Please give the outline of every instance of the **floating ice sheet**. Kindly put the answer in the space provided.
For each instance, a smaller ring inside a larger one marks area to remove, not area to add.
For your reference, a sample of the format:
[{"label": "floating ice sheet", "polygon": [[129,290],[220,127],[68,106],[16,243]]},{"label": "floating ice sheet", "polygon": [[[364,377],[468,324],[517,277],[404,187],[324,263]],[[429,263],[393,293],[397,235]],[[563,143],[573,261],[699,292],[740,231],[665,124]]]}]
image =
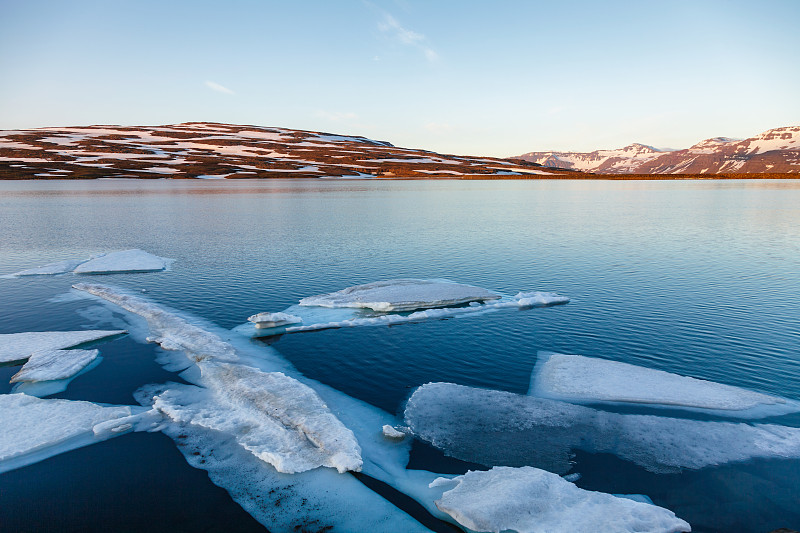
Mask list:
[{"label": "floating ice sheet", "polygon": [[32,355],[19,372],[12,376],[11,383],[20,382],[29,382],[59,380],[66,379],[74,376],[80,372],[97,358],[99,354],[99,350],[76,350],[51,350],[36,352]]},{"label": "floating ice sheet", "polygon": [[[181,410],[191,404],[186,413],[192,418],[210,404],[202,404],[219,389],[230,398],[225,401],[242,405],[261,402],[255,399],[263,392],[261,374],[279,371],[312,389],[325,404],[356,438],[363,458],[362,473],[384,482],[415,499],[433,515],[452,522],[453,518],[436,508],[434,500],[441,497],[443,489],[427,486],[440,475],[406,468],[411,439],[390,439],[385,436],[382,426],[395,427],[399,421],[395,417],[320,383],[302,376],[271,349],[210,324],[198,325],[198,320],[187,316],[182,317],[142,298],[128,295],[110,287],[82,285],[78,287],[147,318],[150,328],[157,328],[159,338],[183,339],[187,337],[212,340],[210,348],[202,342],[177,342],[173,347],[184,351],[193,364],[180,377],[203,387],[167,384],[143,387],[137,394],[137,400],[145,406],[160,401],[162,409],[169,403]],[[212,480],[227,490],[235,500],[262,523],[275,530],[324,529],[329,526],[342,531],[421,531],[424,527],[346,474],[337,474],[332,468],[317,468],[290,475],[279,472],[270,464],[259,459],[241,444],[247,420],[243,418],[232,423],[219,419],[208,424],[184,423],[168,417],[164,432],[181,444],[180,449],[193,466],[207,470]],[[252,375],[257,391],[248,392],[240,399],[239,384],[231,384],[227,378],[212,377],[214,366]],[[235,363],[219,365],[214,362],[232,356]],[[280,403],[292,402],[281,393],[278,399]],[[287,414],[294,424],[297,410]],[[220,415],[206,412],[213,418]]]},{"label": "floating ice sheet", "polygon": [[166,269],[168,265],[168,260],[138,249],[128,250],[110,253],[92,259],[77,266],[73,271],[77,274],[90,274],[124,272],[142,272],[161,271]]},{"label": "floating ice sheet", "polygon": [[735,417],[758,417],[800,411],[800,403],[732,386],[679,375],[620,362],[574,355],[557,354],[540,352],[532,377],[530,395],[577,403],[622,403],[645,404],[657,407],[682,408]]},{"label": "floating ice sheet", "polygon": [[202,374],[200,382],[208,388],[179,385],[172,385],[153,399],[153,406],[177,422],[196,425],[224,432],[233,436],[240,445],[281,472],[288,473],[300,472],[324,466],[335,468],[340,472],[360,470],[362,463],[359,446],[352,432],[337,419],[314,391],[302,383],[279,372],[263,372],[250,366],[203,362],[199,364]]},{"label": "floating ice sheet", "polygon": [[300,306],[367,308],[376,311],[406,311],[458,305],[474,301],[483,301],[499,299],[499,295],[482,288],[441,280],[405,279],[396,279],[349,287],[336,292],[303,298],[300,302]]},{"label": "floating ice sheet", "polygon": [[559,531],[574,533],[625,532],[675,533],[691,531],[691,526],[667,509],[603,493],[584,490],[554,474],[532,467],[495,467],[488,471],[470,471],[453,479],[440,478],[432,482],[433,486],[453,487],[435,502],[437,507],[450,515],[460,524],[471,530],[485,532],[513,531],[520,533],[545,533]]},{"label": "floating ice sheet", "polygon": [[77,266],[89,260],[87,259],[81,259],[79,260],[66,260],[52,263],[35,268],[21,271],[4,277],[16,277],[42,275],[54,275],[72,272]]},{"label": "floating ice sheet", "polygon": [[653,416],[611,413],[558,401],[446,383],[431,383],[416,389],[406,405],[405,420],[415,435],[454,457],[490,466],[535,466],[552,472],[565,473],[571,469],[572,451],[578,449],[594,453],[611,453],[658,473],[677,472],[684,468],[694,469],[757,458],[800,458],[800,429],[785,426],[703,421]]},{"label": "floating ice sheet", "polygon": [[29,332],[6,334],[0,334],[0,363],[6,363],[26,360],[35,352],[64,349],[100,339],[128,333],[124,330],[87,330],[79,331]]},{"label": "floating ice sheet", "polygon": [[142,418],[138,415],[146,410],[140,407],[119,406],[105,407],[89,402],[52,399],[43,400],[24,394],[2,394],[0,401],[0,473],[24,466],[64,452],[124,433],[132,429]]},{"label": "floating ice sheet", "polygon": [[239,358],[231,345],[223,341],[218,335],[214,334],[159,306],[145,300],[102,285],[80,283],[73,285],[73,288],[93,295],[102,298],[146,319],[151,330],[155,335],[147,339],[157,343],[167,350],[182,350],[193,361],[200,361],[208,359],[213,359],[217,361],[235,361]]},{"label": "floating ice sheet", "polygon": [[[233,329],[238,333],[250,337],[262,337],[290,333],[313,331],[333,328],[390,325],[479,314],[503,309],[537,307],[564,304],[569,302],[569,298],[548,292],[521,292],[513,297],[492,293],[496,299],[484,302],[470,301],[468,306],[460,305],[456,307],[438,307],[418,310],[413,312],[392,310],[376,311],[366,307],[342,306],[327,307],[307,304],[302,302],[319,301],[317,296],[301,300],[301,304],[289,307],[282,314],[287,314],[300,321],[294,324],[276,324],[275,328],[264,324],[258,327],[252,323],[243,324]],[[460,285],[442,281],[437,283],[444,285]],[[377,307],[381,307],[376,302],[372,302]],[[482,291],[485,289],[473,288]]]}]

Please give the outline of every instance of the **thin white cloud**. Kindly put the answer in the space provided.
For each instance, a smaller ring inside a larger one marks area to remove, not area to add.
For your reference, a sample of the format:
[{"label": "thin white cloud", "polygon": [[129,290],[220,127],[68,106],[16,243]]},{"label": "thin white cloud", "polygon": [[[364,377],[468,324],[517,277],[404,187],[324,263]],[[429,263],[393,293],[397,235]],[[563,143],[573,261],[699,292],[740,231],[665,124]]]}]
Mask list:
[{"label": "thin white cloud", "polygon": [[331,121],[338,122],[353,120],[358,118],[357,114],[351,112],[347,112],[329,111],[320,110],[315,113],[317,117]]},{"label": "thin white cloud", "polygon": [[214,91],[226,94],[233,95],[237,93],[228,88],[212,81],[205,81],[204,84],[205,86]]},{"label": "thin white cloud", "polygon": [[435,62],[439,57],[437,53],[427,44],[427,40],[424,35],[409,29],[400,24],[393,16],[386,12],[382,12],[383,18],[378,23],[379,30],[395,39],[403,45],[414,47],[421,51],[425,57],[430,62]]}]

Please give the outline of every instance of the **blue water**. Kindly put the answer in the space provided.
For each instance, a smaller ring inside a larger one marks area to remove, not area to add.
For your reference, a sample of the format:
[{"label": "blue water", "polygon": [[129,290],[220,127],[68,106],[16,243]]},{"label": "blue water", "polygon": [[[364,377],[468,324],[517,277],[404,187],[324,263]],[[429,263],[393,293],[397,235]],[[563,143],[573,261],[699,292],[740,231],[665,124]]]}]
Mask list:
[{"label": "blue water", "polygon": [[[395,414],[414,387],[435,380],[525,393],[539,349],[607,358],[800,399],[800,181],[244,181],[224,182],[158,181],[0,182],[0,274],[104,251],[138,248],[176,260],[170,273],[107,275],[93,280],[137,291],[152,300],[232,328],[257,311],[279,311],[307,296],[375,280],[404,277],[446,278],[512,294],[530,290],[554,291],[572,298],[569,305],[387,327],[352,328],[282,336],[271,345],[306,375]],[[800,524],[800,460],[759,461],[667,476],[653,475],[613,457],[578,455],[579,485],[596,491],[645,493],[691,523],[696,531],[763,531]],[[177,452],[165,459],[163,436],[136,434],[70,453],[0,476],[0,529],[11,532],[35,515],[43,521],[26,526],[31,531],[54,530],[47,524],[68,523],[70,505],[52,505],[54,486],[77,487],[74,498],[119,478],[110,472],[129,460],[143,473],[138,483],[126,483],[129,501],[111,496],[97,504],[100,521],[88,519],[84,530],[120,529],[102,516],[129,516],[132,525],[146,512],[136,502],[165,476],[185,476],[191,469]],[[97,323],[92,301],[51,301],[66,292],[76,277],[66,276],[0,280],[0,333],[83,328]],[[180,379],[153,362],[154,349],[126,338],[100,346],[104,361],[54,397],[134,404],[131,393],[143,384]],[[218,526],[239,524],[241,530],[260,528],[201,472],[193,471],[198,513],[213,500],[227,513]],[[416,443],[411,463],[442,472],[468,468],[424,445]],[[93,459],[110,474],[77,483],[68,465]],[[152,528],[175,532],[179,516],[192,516],[192,503],[181,501]],[[9,392],[8,380],[19,368],[0,367],[0,392]],[[788,416],[774,422],[800,427],[800,418]],[[126,452],[133,438],[143,442],[132,456]]]}]

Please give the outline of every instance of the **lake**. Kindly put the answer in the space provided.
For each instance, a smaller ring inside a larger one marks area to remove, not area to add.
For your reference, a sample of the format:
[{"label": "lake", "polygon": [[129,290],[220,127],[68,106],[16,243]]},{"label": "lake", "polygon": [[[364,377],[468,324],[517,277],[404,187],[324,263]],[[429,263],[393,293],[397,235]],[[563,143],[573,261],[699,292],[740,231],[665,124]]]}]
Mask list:
[{"label": "lake", "polygon": [[[228,330],[257,312],[284,310],[302,298],[376,280],[400,278],[443,278],[513,295],[521,291],[549,291],[570,297],[569,305],[490,313],[382,327],[343,328],[272,337],[268,344],[303,375],[401,418],[404,404],[416,386],[438,381],[525,394],[540,350],[620,361],[800,400],[800,180],[617,181],[517,180],[502,181],[266,180],[246,181],[99,180],[0,182],[0,275],[56,261],[134,247],[175,260],[171,271],[90,276],[63,275],[0,279],[0,333],[107,328],[123,319],[91,299],[63,298],[77,280],[113,285]],[[202,470],[191,468],[172,441],[161,433],[132,433],[0,475],[0,531],[198,531],[264,531]],[[644,494],[692,524],[694,531],[765,532],[781,527],[800,528],[800,459],[760,459],[658,475],[610,454],[578,452],[574,458],[579,487],[611,493]],[[136,404],[132,393],[145,384],[182,380],[156,362],[157,349],[133,335],[98,346],[104,361],[52,397],[115,404]],[[443,473],[463,473],[478,466],[454,459],[426,444],[414,442],[410,466]],[[376,490],[433,529],[451,530],[387,488],[379,485]],[[0,367],[0,393],[10,392],[9,379],[20,367]],[[800,415],[772,417],[765,422],[800,428]],[[703,417],[670,412],[670,416]]]}]

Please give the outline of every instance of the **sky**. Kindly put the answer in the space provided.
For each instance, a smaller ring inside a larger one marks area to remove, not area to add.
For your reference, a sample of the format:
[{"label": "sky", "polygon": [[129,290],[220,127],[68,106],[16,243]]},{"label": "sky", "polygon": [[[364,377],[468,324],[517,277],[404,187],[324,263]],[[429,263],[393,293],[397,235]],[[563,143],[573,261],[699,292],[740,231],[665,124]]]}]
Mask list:
[{"label": "sky", "polygon": [[200,121],[269,126],[365,136],[402,146],[455,154],[509,157],[531,151],[618,148],[636,141],[662,148],[685,148],[705,138],[720,136],[745,138],[776,127],[800,124],[800,0],[549,1],[349,0],[289,1],[247,0],[0,0],[0,129],[99,124],[158,125]]}]

